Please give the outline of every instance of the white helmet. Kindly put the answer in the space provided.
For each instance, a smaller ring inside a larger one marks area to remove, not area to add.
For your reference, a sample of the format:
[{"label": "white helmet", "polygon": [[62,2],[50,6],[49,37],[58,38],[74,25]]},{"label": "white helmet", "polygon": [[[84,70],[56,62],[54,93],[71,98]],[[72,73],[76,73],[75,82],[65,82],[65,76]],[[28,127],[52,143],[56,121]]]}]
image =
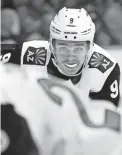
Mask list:
[{"label": "white helmet", "polygon": [[[53,42],[53,40],[57,40],[72,41],[87,41],[90,43],[89,50],[89,51],[92,49],[93,45],[94,38],[95,32],[95,25],[92,20],[91,18],[85,9],[81,8],[82,9],[69,9],[65,7],[64,7],[57,13],[50,25],[50,51],[53,53],[54,57],[53,62],[58,69],[60,70],[60,69],[56,63],[56,59],[54,51]],[[75,75],[75,76],[81,73],[80,71],[79,73]]]},{"label": "white helmet", "polygon": [[91,18],[88,13],[87,13],[85,9],[81,8],[82,9],[69,9],[65,7],[64,6],[54,18],[50,25],[50,39],[66,40],[71,41],[90,41],[90,43],[93,43],[95,31],[95,26]]}]

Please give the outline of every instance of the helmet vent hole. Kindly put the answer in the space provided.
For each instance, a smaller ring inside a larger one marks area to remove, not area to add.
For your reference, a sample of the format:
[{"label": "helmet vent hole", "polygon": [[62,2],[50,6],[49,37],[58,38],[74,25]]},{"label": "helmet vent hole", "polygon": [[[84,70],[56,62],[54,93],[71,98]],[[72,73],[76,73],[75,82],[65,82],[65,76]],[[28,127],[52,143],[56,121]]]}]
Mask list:
[{"label": "helmet vent hole", "polygon": [[67,38],[67,36],[64,37]]},{"label": "helmet vent hole", "polygon": [[74,39],[76,39],[76,36],[74,36]]},{"label": "helmet vent hole", "polygon": [[67,17],[67,16],[68,15],[64,16]]},{"label": "helmet vent hole", "polygon": [[77,17],[80,18],[80,16]]}]

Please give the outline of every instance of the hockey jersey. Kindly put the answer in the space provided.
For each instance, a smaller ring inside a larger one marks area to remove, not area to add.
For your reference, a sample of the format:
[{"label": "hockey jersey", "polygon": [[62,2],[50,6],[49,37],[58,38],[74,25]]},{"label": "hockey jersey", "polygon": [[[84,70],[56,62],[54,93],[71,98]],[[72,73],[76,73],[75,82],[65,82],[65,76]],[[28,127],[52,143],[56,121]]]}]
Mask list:
[{"label": "hockey jersey", "polygon": [[[118,109],[113,105],[108,102],[86,100],[86,94],[80,90],[73,86],[69,84],[68,86],[53,81],[47,78],[47,74],[34,69],[35,74],[37,74],[36,81],[32,79],[30,74],[28,74],[28,68],[18,68],[17,66],[9,65],[0,66],[0,97],[2,105],[1,106],[2,121],[1,125],[2,153],[4,155],[12,154],[12,155],[16,154],[31,155],[29,154],[40,155],[57,155],[61,154],[66,155],[78,155],[76,154],[85,155],[121,155],[122,151],[122,114],[119,108]],[[33,67],[32,70],[33,73]]]},{"label": "hockey jersey", "polygon": [[64,75],[60,73],[53,63],[52,60],[53,57],[49,49],[49,45],[48,41],[30,41],[28,42],[24,42],[21,46],[13,45],[2,45],[2,51],[1,60],[4,62],[10,62],[20,64],[23,66],[31,66],[29,67],[36,66],[45,66],[45,68],[49,76],[57,77],[58,78],[62,81],[66,83],[70,81],[72,84],[79,88],[84,90],[88,96],[92,99],[97,100],[101,99],[102,100],[107,100],[111,102],[115,105],[117,106],[119,105],[120,95],[120,87],[119,89],[120,81],[120,69],[118,63],[112,58],[108,52],[99,46],[95,44],[93,45],[93,49],[87,54],[83,65],[81,69],[82,69],[82,74],[79,75],[75,77],[69,77]]}]

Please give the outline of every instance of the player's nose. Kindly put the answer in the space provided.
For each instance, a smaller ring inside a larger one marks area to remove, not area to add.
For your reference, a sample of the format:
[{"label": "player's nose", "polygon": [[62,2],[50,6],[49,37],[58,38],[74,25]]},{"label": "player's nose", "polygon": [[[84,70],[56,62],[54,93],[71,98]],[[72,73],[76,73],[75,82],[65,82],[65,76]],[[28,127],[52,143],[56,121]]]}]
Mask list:
[{"label": "player's nose", "polygon": [[75,59],[76,59],[74,55],[70,55],[67,57],[68,61],[75,61]]}]

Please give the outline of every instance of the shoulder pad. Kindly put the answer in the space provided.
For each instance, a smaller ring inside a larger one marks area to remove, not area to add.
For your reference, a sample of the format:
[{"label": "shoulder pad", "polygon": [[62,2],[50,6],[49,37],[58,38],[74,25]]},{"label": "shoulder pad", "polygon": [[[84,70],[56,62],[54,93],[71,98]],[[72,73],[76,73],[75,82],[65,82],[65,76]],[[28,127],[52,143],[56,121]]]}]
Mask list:
[{"label": "shoulder pad", "polygon": [[103,55],[115,63],[116,63],[116,60],[110,55],[112,54],[108,54],[110,53],[105,49],[96,44],[94,44],[93,49],[93,53],[95,51]]},{"label": "shoulder pad", "polygon": [[103,73],[107,71],[107,70],[113,66],[114,67],[116,63],[116,62],[108,52],[99,46],[95,44],[93,48],[93,52],[91,52],[91,56],[90,56],[88,64],[89,66],[89,68],[95,68],[102,72]]},{"label": "shoulder pad", "polygon": [[35,41],[24,42],[22,49],[21,60],[21,65],[39,65],[44,66],[48,64],[50,56],[49,48],[49,44],[48,41],[37,40],[33,40]]}]

